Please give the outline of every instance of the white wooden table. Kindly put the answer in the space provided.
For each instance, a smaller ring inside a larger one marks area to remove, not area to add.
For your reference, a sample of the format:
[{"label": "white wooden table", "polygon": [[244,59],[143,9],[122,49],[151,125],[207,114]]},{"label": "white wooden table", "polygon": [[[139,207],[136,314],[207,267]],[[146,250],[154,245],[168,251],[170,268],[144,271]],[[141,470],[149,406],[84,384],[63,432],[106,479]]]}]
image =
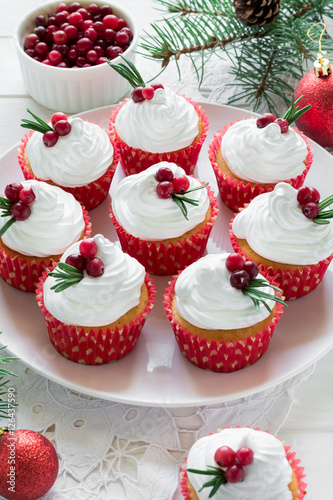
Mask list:
[{"label": "white wooden table", "polygon": [[[298,454],[301,459],[307,475],[308,491],[307,500],[326,500],[333,498],[331,478],[333,463],[333,350],[318,362],[314,373],[309,381],[299,387],[296,391],[297,400],[279,433],[280,438],[284,438]],[[1,67],[0,90],[0,156],[19,141],[22,136],[22,129],[20,125],[20,119],[26,115],[26,107],[30,108],[45,119],[50,117],[50,112],[34,101],[26,94],[11,36],[18,18],[33,7],[44,2],[41,0],[1,0],[0,35],[0,55]],[[151,0],[124,0],[122,4],[132,11],[133,15],[140,21],[143,27],[147,27],[148,23],[160,15],[159,11],[154,11]]]}]

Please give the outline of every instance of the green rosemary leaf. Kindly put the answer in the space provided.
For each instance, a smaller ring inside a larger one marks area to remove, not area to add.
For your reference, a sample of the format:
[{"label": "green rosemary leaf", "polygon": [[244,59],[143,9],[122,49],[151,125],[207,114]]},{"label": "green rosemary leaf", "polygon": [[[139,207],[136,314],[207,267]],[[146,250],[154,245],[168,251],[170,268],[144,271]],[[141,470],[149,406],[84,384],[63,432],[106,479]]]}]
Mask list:
[{"label": "green rosemary leaf", "polygon": [[332,218],[333,216],[333,210],[326,210],[328,211],[319,212],[319,213],[316,218],[321,219],[325,219]]},{"label": "green rosemary leaf", "polygon": [[250,284],[252,289],[252,287],[269,287],[279,292],[282,292],[282,289],[278,287],[273,285],[266,281],[261,279],[253,279]]},{"label": "green rosemary leaf", "polygon": [[124,57],[125,56],[120,55],[120,56],[126,63],[135,75],[136,75],[137,79],[141,86],[145,87],[145,83],[141,75],[133,63],[129,60]]},{"label": "green rosemary leaf", "polygon": [[186,202],[193,205],[198,206],[199,204],[198,200],[192,199],[193,198],[188,198],[182,194],[176,193],[174,193],[173,196],[174,197],[184,202]]},{"label": "green rosemary leaf", "polygon": [[48,273],[48,276],[55,277],[56,284],[51,287],[51,289],[58,293],[80,282],[83,278],[83,272],[68,264],[61,262],[57,264],[57,268],[53,271]]},{"label": "green rosemary leaf", "polygon": [[292,94],[290,106],[286,112],[283,117],[288,123],[290,125],[311,108],[311,105],[308,105],[300,109],[298,108],[300,107],[295,105],[304,97],[300,96],[295,102],[294,97],[294,95]]},{"label": "green rosemary leaf", "polygon": [[328,224],[331,222],[328,220],[324,219],[320,219],[314,218],[313,221],[314,223],[319,224]]},{"label": "green rosemary leaf", "polygon": [[210,493],[208,498],[212,498],[217,492],[221,485],[226,483],[227,482],[225,478],[225,477],[220,476],[216,481],[216,482]]},{"label": "green rosemary leaf", "polygon": [[269,299],[282,304],[287,307],[287,304],[279,297],[275,295],[271,295],[259,290],[255,288],[251,289],[250,285],[243,290],[249,291],[255,295],[257,296],[258,300],[263,299]]},{"label": "green rosemary leaf", "polygon": [[209,183],[207,181],[206,183],[200,186],[198,186],[188,190],[182,194],[185,194],[195,191],[205,188],[207,186],[208,186]]},{"label": "green rosemary leaf", "polygon": [[70,279],[60,282],[57,284],[51,287],[51,289],[55,291],[55,293],[58,293],[80,282],[82,280],[78,278],[76,279]]},{"label": "green rosemary leaf", "polygon": [[83,275],[82,271],[81,271],[76,268],[75,267],[63,262],[59,262],[58,265],[58,267],[62,270],[67,272],[71,274],[75,274],[80,276],[84,276]]},{"label": "green rosemary leaf", "polygon": [[2,207],[6,208],[10,207],[11,208],[14,203],[14,202],[11,201],[4,197],[0,197],[0,209],[2,209]]},{"label": "green rosemary leaf", "polygon": [[256,311],[259,311],[260,309],[260,302],[262,302],[265,306],[267,310],[271,313],[272,313],[272,311],[268,305],[267,306],[266,302],[261,299],[255,294],[251,293],[253,292],[248,290],[245,291],[244,289],[243,293],[251,298],[254,304]]},{"label": "green rosemary leaf", "polygon": [[333,203],[333,195],[330,196],[319,202],[318,206],[319,210],[320,211],[327,207]]},{"label": "green rosemary leaf", "polygon": [[124,63],[114,64],[109,61],[107,61],[110,67],[111,67],[116,71],[124,78],[127,80],[130,85],[134,88],[138,86],[145,87],[145,83],[141,75],[132,62],[126,59],[125,57],[121,56],[122,59],[126,62],[127,66]]},{"label": "green rosemary leaf", "polygon": [[193,473],[204,475],[216,475],[222,470],[211,466],[207,466],[211,468],[211,470],[203,470],[188,468],[187,471]]},{"label": "green rosemary leaf", "polygon": [[186,220],[188,220],[187,213],[187,209],[183,201],[177,197],[175,197],[173,196],[172,198],[174,202],[175,202],[182,212],[182,213]]},{"label": "green rosemary leaf", "polygon": [[27,110],[39,124],[48,130],[53,131],[52,127],[50,126],[43,120],[33,113],[27,107]]},{"label": "green rosemary leaf", "polygon": [[7,230],[16,220],[13,218],[10,219],[4,224],[0,230],[0,237],[4,236],[3,235]]}]

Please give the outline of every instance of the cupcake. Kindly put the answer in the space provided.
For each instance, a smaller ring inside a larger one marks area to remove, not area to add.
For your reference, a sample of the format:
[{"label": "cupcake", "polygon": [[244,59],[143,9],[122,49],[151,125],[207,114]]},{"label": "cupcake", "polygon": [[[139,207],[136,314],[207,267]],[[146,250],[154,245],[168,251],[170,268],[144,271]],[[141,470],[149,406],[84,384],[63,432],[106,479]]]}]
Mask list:
[{"label": "cupcake", "polygon": [[255,261],[259,266],[260,272],[269,278],[274,278],[282,290],[286,300],[296,299],[306,295],[317,287],[321,281],[333,257],[333,224],[329,222],[329,218],[333,216],[333,210],[325,210],[333,200],[333,196],[319,203],[320,195],[316,189],[305,186],[297,190],[287,183],[278,183],[272,192],[263,194],[252,200],[250,204],[239,213],[235,217],[231,224],[230,236],[233,249],[247,259]]},{"label": "cupcake", "polygon": [[44,316],[51,342],[57,351],[67,359],[81,364],[98,365],[108,363],[122,358],[134,348],[146,319],[153,305],[155,292],[152,283],[141,264],[127,254],[123,253],[119,247],[99,234],[82,242],[77,242],[65,251],[57,267],[51,272],[45,272],[38,284],[36,292],[38,304]]},{"label": "cupcake", "polygon": [[19,163],[25,179],[34,179],[41,180],[60,187],[69,192],[88,210],[97,207],[107,196],[113,176],[119,160],[119,154],[110,137],[100,126],[78,118],[68,118],[62,113],[55,113],[51,118],[52,127],[34,115],[28,110],[37,121],[23,120],[22,127],[31,129],[21,142],[18,154]]},{"label": "cupcake", "polygon": [[148,272],[160,275],[171,275],[201,257],[206,247],[208,238],[218,212],[216,198],[206,185],[191,176],[186,175],[182,168],[173,163],[161,162],[137,174],[124,178],[118,185],[112,196],[111,218],[116,230],[123,250],[143,264]]},{"label": "cupcake", "polygon": [[13,183],[6,186],[4,197],[0,197],[0,208],[1,212],[0,223],[0,277],[12,286],[21,290],[30,292],[34,291],[39,278],[47,267],[55,264],[60,258],[62,253],[75,242],[90,235],[91,229],[87,213],[72,195],[55,186],[34,180],[28,180],[21,183]]},{"label": "cupcake", "polygon": [[203,110],[196,103],[185,97],[177,94],[171,89],[164,88],[162,84],[158,83],[147,86],[141,76],[131,62],[126,60],[128,67],[123,64],[116,65],[109,62],[110,66],[126,78],[133,88],[131,99],[125,100],[112,114],[110,120],[110,130],[114,135],[116,143],[120,151],[120,163],[126,175],[138,173],[159,162],[164,161],[173,162],[182,167],[188,175],[193,173],[203,143],[207,135],[209,126],[208,119]]},{"label": "cupcake", "polygon": [[258,118],[243,119],[222,128],[214,137],[209,147],[209,156],[217,181],[222,200],[234,213],[261,193],[272,191],[277,183],[283,181],[288,183],[297,188],[301,187],[312,163],[313,156],[308,142],[304,135],[289,125],[308,109],[308,106],[299,111],[296,105],[299,100],[291,105],[284,118],[276,118],[272,113],[267,113]]},{"label": "cupcake", "polygon": [[174,332],[176,340],[184,356],[193,364],[202,369],[223,373],[236,371],[254,363],[266,352],[275,328],[281,316],[284,304],[278,289],[261,276],[255,263],[245,263],[240,255],[223,253],[207,255],[188,267],[173,279],[166,291],[164,299],[165,310]]},{"label": "cupcake", "polygon": [[235,428],[226,428],[196,441],[188,453],[186,468],[182,470],[181,489],[184,500],[207,500],[212,497],[217,500],[302,500],[306,494],[306,487],[304,469],[300,465],[300,460],[295,458],[295,452],[291,452],[290,446],[286,446],[277,438],[267,432],[247,427],[243,428],[239,426]]}]

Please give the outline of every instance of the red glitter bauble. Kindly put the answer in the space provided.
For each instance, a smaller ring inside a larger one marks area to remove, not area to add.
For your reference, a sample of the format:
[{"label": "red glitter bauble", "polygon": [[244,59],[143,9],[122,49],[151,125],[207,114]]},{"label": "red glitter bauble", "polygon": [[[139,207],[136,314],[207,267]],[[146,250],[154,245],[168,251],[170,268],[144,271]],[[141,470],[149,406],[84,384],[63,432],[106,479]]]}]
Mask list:
[{"label": "red glitter bauble", "polygon": [[56,451],[52,443],[44,436],[36,432],[29,430],[17,430],[15,431],[5,431],[0,437],[0,494],[5,498],[11,500],[35,500],[41,497],[50,490],[56,479],[58,474],[59,463]]},{"label": "red glitter bauble", "polygon": [[312,108],[302,115],[296,122],[297,127],[308,137],[324,147],[333,147],[333,76],[332,72],[326,76],[316,76],[315,72],[313,69],[303,77],[298,84],[294,92],[295,100],[299,97],[303,95],[303,97],[299,103],[300,108],[301,108],[311,103]]}]

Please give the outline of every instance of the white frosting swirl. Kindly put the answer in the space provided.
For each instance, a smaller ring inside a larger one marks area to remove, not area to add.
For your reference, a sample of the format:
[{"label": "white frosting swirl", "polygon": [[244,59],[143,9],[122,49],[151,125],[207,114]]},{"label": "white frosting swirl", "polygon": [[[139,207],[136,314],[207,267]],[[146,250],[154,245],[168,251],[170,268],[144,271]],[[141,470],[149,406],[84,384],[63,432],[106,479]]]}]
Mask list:
[{"label": "white frosting swirl", "polygon": [[113,147],[107,134],[101,127],[95,124],[84,121],[80,118],[75,118],[67,120],[71,123],[71,130],[68,135],[60,137],[54,147],[46,147],[43,142],[43,134],[34,132],[27,142],[26,152],[32,171],[39,179],[46,180],[51,180],[56,184],[66,187],[82,186],[91,182],[101,177],[112,163],[114,154]]},{"label": "white frosting swirl", "polygon": [[[35,200],[30,204],[31,214],[25,221],[17,221],[3,234],[2,239],[3,243],[13,250],[19,252],[24,255],[42,257],[53,255],[60,255],[73,243],[79,240],[85,227],[82,208],[79,202],[75,200],[72,194],[66,192],[61,188],[39,181],[33,180],[21,181],[24,188],[31,188],[35,195]],[[0,217],[0,228],[11,218],[9,217]]]},{"label": "white frosting swirl", "polygon": [[232,228],[236,237],[240,239],[246,239],[251,248],[258,254],[275,262],[296,265],[308,265],[315,264],[331,255],[333,251],[333,223],[322,225],[314,223],[311,219],[306,218],[302,212],[302,208],[297,201],[297,195],[298,191],[288,184],[284,183],[278,183],[272,192],[263,194],[252,200],[250,204],[235,217]]},{"label": "white frosting swirl", "polygon": [[[60,292],[56,293],[50,288],[56,283],[55,278],[49,276],[44,283],[44,304],[48,311],[59,320],[65,323],[91,327],[107,325],[114,322],[131,309],[139,304],[141,289],[145,279],[145,269],[137,260],[122,252],[120,248],[100,234],[93,237],[98,247],[97,256],[104,262],[104,273],[98,277],[90,277],[84,270],[84,277],[79,283]],[[72,254],[78,254],[80,241],[69,248],[62,256],[61,262],[65,262],[66,258]]]},{"label": "white frosting swirl", "polygon": [[274,183],[292,178],[302,173],[305,168],[303,161],[306,159],[307,151],[306,143],[303,138],[290,127],[287,133],[281,133],[280,125],[273,123],[261,129],[256,126],[256,119],[252,119],[245,119],[235,123],[230,127],[222,138],[221,151],[223,157],[234,174],[240,178],[251,182],[270,183]]},{"label": "white frosting swirl", "polygon": [[[229,253],[222,254],[209,254],[187,267],[179,276],[175,284],[176,302],[176,307],[181,317],[199,328],[214,330],[237,329],[251,326],[267,318],[270,314],[263,304],[260,304],[260,310],[256,311],[252,299],[245,295],[242,291],[231,286],[230,281],[231,274],[224,265]],[[274,291],[269,287],[265,287],[260,290],[273,295]],[[266,300],[267,305],[272,309],[276,303],[272,300]],[[263,277],[259,274],[258,279]]]},{"label": "white frosting swirl", "polygon": [[178,95],[170,89],[157,89],[152,100],[146,100],[136,104],[132,99],[128,100],[121,108],[116,117],[115,124],[117,133],[122,140],[131,147],[154,153],[159,153],[175,151],[181,149],[190,145],[199,133],[198,124],[199,119],[194,106],[183,97]]},{"label": "white frosting swirl", "polygon": [[[156,192],[157,181],[155,177],[159,168],[164,167],[171,169],[174,175],[185,175],[185,171],[173,163],[161,162],[150,167],[143,172],[126,177],[119,184],[112,198],[112,208],[117,220],[129,234],[144,240],[152,240],[156,241],[178,237],[182,235],[204,221],[210,203],[206,188],[189,193],[187,197],[199,201],[197,206],[186,203],[188,214],[186,219],[177,205],[172,198],[165,199],[159,198]],[[200,182],[189,175],[190,189],[201,186]]]},{"label": "white frosting swirl", "polygon": [[[225,429],[215,434],[202,438],[195,442],[189,452],[187,460],[187,469],[207,470],[208,466],[217,467],[214,457],[216,450],[222,446],[228,446],[235,451],[244,446],[250,448],[254,453],[253,463],[244,467],[245,476],[243,482],[233,483],[227,482],[220,487],[214,496],[215,500],[292,500],[293,496],[288,486],[292,479],[292,469],[287,459],[283,443],[269,433],[247,428],[236,428],[234,429]],[[187,472],[189,480],[198,495],[199,500],[208,500],[212,488],[206,487],[199,493],[200,488],[208,481],[209,476]]]}]

